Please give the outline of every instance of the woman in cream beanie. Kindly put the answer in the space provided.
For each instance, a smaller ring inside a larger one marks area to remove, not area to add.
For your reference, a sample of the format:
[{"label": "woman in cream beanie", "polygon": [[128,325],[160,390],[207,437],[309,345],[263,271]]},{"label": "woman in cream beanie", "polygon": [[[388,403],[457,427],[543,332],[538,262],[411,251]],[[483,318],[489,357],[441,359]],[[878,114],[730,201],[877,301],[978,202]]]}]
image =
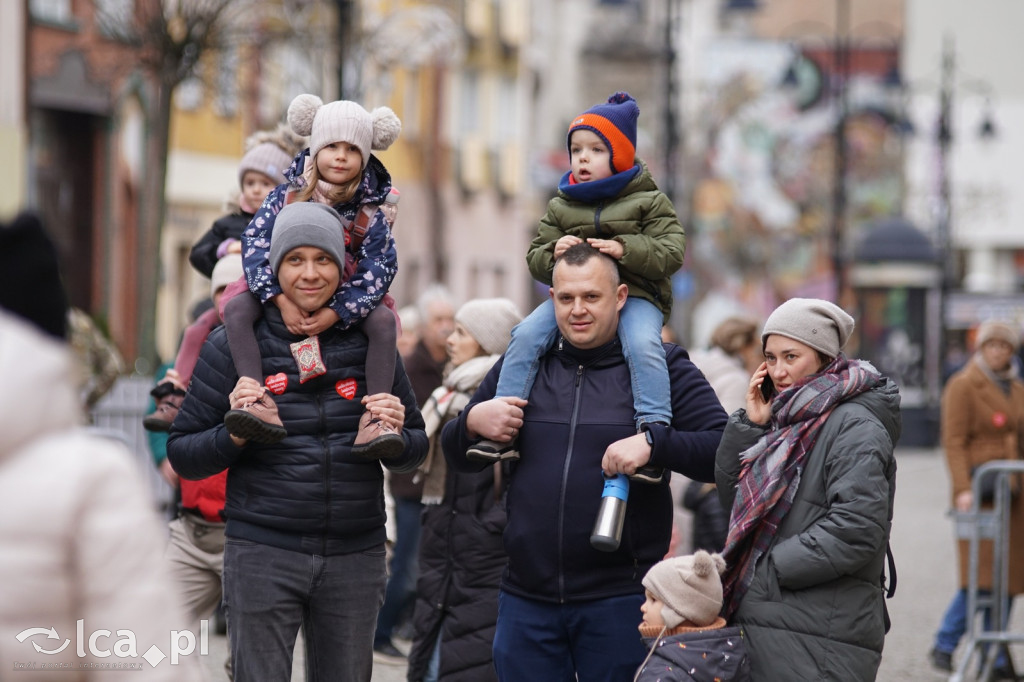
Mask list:
[{"label": "woman in cream beanie", "polygon": [[433,392],[422,409],[431,448],[418,474],[424,479],[422,530],[413,641],[409,657],[408,680],[423,680],[440,639],[440,679],[450,676],[484,682],[497,680],[492,663],[491,646],[497,618],[498,587],[506,559],[501,538],[505,523],[503,474],[500,464],[475,474],[460,473],[446,467],[440,443],[442,426],[457,416],[508,345],[513,327],[522,319],[516,307],[508,298],[474,299],[461,306],[455,316],[455,329],[446,341],[451,364],[442,386]]},{"label": "woman in cream beanie", "polygon": [[[879,579],[885,560],[893,510],[896,464],[893,451],[900,434],[899,389],[866,361],[847,358],[842,351],[854,329],[854,319],[833,302],[795,297],[782,304],[769,316],[761,333],[765,359],[750,379],[744,408],[731,414],[716,456],[716,481],[723,506],[731,510],[728,538],[723,553],[727,566],[723,579],[723,615],[744,630],[754,680],[841,679],[852,682],[875,680],[886,630],[884,599]],[[761,385],[770,379],[776,390],[762,392]]]}]

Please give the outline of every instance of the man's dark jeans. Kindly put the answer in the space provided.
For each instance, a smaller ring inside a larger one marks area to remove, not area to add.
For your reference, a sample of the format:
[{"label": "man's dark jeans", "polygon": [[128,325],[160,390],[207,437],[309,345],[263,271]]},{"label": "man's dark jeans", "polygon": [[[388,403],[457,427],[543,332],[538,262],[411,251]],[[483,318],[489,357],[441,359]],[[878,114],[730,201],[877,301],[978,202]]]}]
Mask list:
[{"label": "man's dark jeans", "polygon": [[640,594],[590,601],[559,604],[530,600],[501,591],[499,597],[499,613],[493,645],[493,656],[498,678],[504,682],[573,682],[578,679],[590,682],[618,682],[631,679],[646,655],[646,649],[636,628],[642,619],[640,608],[646,597]]},{"label": "man's dark jeans", "polygon": [[383,599],[386,582],[385,551],[383,544],[361,552],[327,557],[296,552],[229,537],[225,541],[223,584],[223,602],[228,621],[229,640],[236,682],[287,680],[291,678],[293,651],[300,624],[304,634],[306,650],[306,678],[308,682],[345,681],[370,682],[372,667],[373,626]]}]

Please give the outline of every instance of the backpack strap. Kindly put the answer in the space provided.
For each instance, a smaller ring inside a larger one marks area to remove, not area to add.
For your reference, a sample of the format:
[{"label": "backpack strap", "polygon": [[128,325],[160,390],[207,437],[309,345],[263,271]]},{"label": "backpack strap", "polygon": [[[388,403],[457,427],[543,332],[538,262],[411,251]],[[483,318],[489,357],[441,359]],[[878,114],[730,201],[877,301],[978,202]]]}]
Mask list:
[{"label": "backpack strap", "polygon": [[[353,251],[358,250],[365,238],[374,217],[380,206],[379,204],[363,204],[357,212],[354,220],[350,221],[341,215],[342,224],[345,234],[345,244]],[[285,193],[285,206],[297,201],[298,190],[290,189]]]},{"label": "backpack strap", "polygon": [[361,245],[365,237],[374,216],[379,208],[378,204],[364,204],[357,213],[355,218],[351,225],[346,227],[351,236],[351,248],[356,251]]},{"label": "backpack strap", "polygon": [[883,616],[884,632],[888,633],[891,628],[891,619],[886,605],[885,600],[893,597],[895,593],[897,581],[897,577],[894,557],[891,550],[891,545],[887,541],[886,552],[886,560],[888,568],[889,581],[887,586],[885,567],[883,567],[883,571],[880,578],[881,588],[885,597],[882,602],[883,610]]},{"label": "backpack strap", "polygon": [[886,552],[886,556],[888,568],[889,580],[888,585],[886,585],[886,579],[884,571],[881,577],[881,585],[886,597],[891,599],[895,594],[897,583],[897,576],[895,562],[890,543],[887,541]]}]

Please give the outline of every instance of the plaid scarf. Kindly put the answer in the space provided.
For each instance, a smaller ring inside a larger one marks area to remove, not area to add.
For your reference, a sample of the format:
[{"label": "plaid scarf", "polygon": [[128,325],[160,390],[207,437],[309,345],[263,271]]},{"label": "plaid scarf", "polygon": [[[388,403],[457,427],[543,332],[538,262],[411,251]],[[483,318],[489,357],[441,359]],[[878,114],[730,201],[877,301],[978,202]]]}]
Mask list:
[{"label": "plaid scarf", "polygon": [[836,405],[871,389],[885,380],[869,362],[848,359],[841,352],[838,357],[819,373],[804,379],[776,395],[772,403],[772,428],[740,456],[741,466],[736,497],[731,512],[729,533],[723,553],[727,566],[723,580],[724,602],[723,614],[727,619],[734,613],[753,579],[756,564],[769,548],[795,497],[807,455],[813,448],[821,428]]}]

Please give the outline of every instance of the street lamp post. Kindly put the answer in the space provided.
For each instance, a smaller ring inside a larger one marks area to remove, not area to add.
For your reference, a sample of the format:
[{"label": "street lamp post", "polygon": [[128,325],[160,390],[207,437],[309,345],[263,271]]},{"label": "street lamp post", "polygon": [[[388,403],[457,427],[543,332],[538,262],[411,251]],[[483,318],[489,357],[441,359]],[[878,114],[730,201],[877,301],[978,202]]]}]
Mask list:
[{"label": "street lamp post", "polygon": [[[936,137],[938,156],[938,165],[936,217],[936,239],[941,260],[939,315],[939,346],[940,358],[946,358],[949,333],[947,328],[948,304],[955,275],[954,266],[955,252],[952,231],[953,220],[952,191],[949,163],[953,137],[953,117],[957,82],[955,45],[952,36],[947,34],[943,40],[939,94],[939,107]],[[988,98],[992,92],[989,84],[971,79],[960,83],[961,88],[971,90]],[[992,137],[995,133],[995,128],[987,108],[977,134],[981,137]]]},{"label": "street lamp post", "polygon": [[849,75],[849,48],[848,44],[849,22],[849,0],[837,0],[836,33],[833,55],[833,74],[837,81],[833,94],[836,106],[835,141],[835,158],[831,241],[835,288],[835,298],[837,303],[841,302],[845,287],[845,261],[843,252],[846,229],[846,206],[847,202],[846,183],[846,127],[848,111],[847,83]]}]

